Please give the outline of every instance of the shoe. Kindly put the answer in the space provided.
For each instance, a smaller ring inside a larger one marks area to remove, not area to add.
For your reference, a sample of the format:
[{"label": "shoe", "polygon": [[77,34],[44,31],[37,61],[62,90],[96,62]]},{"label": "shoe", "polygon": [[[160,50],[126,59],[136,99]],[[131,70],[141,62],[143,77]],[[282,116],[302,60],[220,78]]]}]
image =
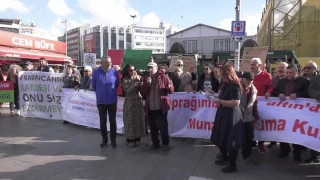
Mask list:
[{"label": "shoe", "polygon": [[251,165],[257,165],[258,163],[250,157],[248,158],[242,159],[243,161],[244,162]]},{"label": "shoe", "polygon": [[136,147],[140,147],[141,146],[141,142],[140,141],[136,141],[135,144]]},{"label": "shoe", "polygon": [[232,173],[237,172],[237,166],[232,166],[228,165],[228,166],[222,169],[221,168],[222,172],[227,173]]},{"label": "shoe", "polygon": [[302,160],[301,156],[299,155],[294,155],[293,161],[294,160],[296,162],[301,162]]},{"label": "shoe", "polygon": [[108,143],[108,141],[107,140],[103,140],[100,145],[100,148],[107,147]]},{"label": "shoe", "polygon": [[14,116],[14,111],[12,111],[10,112],[11,116]]},{"label": "shoe", "polygon": [[257,149],[261,155],[266,155],[266,151],[265,150],[264,145],[259,145]]},{"label": "shoe", "polygon": [[134,148],[136,146],[134,142],[130,142],[129,144],[128,142],[128,148]]},{"label": "shoe", "polygon": [[16,116],[20,116],[21,115],[20,110],[17,110],[16,112]]},{"label": "shoe", "polygon": [[280,152],[278,155],[279,158],[285,158],[289,156],[289,153]]},{"label": "shoe", "polygon": [[112,139],[114,140],[111,140],[111,147],[113,148],[117,148],[117,145],[116,140]]},{"label": "shoe", "polygon": [[162,150],[165,151],[169,151],[169,145],[164,145]]},{"label": "shoe", "polygon": [[215,164],[218,165],[226,165],[228,163],[229,157],[228,156],[224,156],[220,155],[220,157],[215,160]]},{"label": "shoe", "polygon": [[63,121],[63,124],[69,124],[69,122],[67,121]]},{"label": "shoe", "polygon": [[277,146],[277,143],[275,142],[270,142],[270,144],[266,147],[269,149],[270,149]]},{"label": "shoe", "polygon": [[158,145],[152,144],[149,148],[149,150],[154,150],[160,148],[160,145],[156,144]]}]

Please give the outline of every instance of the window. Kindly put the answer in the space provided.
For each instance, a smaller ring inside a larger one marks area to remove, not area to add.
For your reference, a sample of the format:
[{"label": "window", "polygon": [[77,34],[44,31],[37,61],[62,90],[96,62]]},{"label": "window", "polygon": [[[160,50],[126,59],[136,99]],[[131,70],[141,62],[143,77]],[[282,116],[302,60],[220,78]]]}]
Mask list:
[{"label": "window", "polygon": [[124,41],[124,35],[122,34],[123,35],[119,35],[119,41]]},{"label": "window", "polygon": [[136,45],[139,46],[142,44],[140,42],[136,42]]},{"label": "window", "polygon": [[214,42],[214,51],[230,51],[231,47],[230,39],[215,39]]},{"label": "window", "polygon": [[150,36],[146,36],[145,39],[148,40],[154,40],[154,37]]},{"label": "window", "polygon": [[197,53],[197,42],[196,40],[193,40],[189,41],[183,41],[183,46],[187,54],[188,53]]}]

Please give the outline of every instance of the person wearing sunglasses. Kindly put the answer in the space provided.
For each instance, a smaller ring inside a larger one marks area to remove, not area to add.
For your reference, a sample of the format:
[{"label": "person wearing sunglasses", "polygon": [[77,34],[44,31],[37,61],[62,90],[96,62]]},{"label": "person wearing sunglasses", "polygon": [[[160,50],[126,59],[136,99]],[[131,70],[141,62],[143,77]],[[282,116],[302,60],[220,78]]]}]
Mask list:
[{"label": "person wearing sunglasses", "polygon": [[309,61],[304,68],[304,74],[301,76],[303,76],[309,79],[309,80],[315,76],[319,74],[317,70],[318,67],[316,63],[312,61]]},{"label": "person wearing sunglasses", "polygon": [[92,82],[92,67],[88,66],[85,66],[84,71],[84,76],[82,77],[80,82],[81,82],[80,90],[81,89],[88,90],[92,91],[91,80]]}]

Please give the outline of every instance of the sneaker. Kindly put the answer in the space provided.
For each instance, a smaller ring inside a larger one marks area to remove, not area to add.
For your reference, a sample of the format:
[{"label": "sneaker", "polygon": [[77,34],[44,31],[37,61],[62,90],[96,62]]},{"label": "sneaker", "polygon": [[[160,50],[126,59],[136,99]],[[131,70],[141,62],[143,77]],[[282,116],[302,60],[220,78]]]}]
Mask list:
[{"label": "sneaker", "polygon": [[257,165],[258,163],[250,157],[248,158],[242,159],[243,161],[244,162],[251,165]]},{"label": "sneaker", "polygon": [[265,150],[264,145],[259,145],[257,149],[261,155],[266,155],[266,151]]},{"label": "sneaker", "polygon": [[16,116],[20,116],[21,114],[19,109],[18,111],[17,109]]},{"label": "sneaker", "polygon": [[157,145],[153,144],[151,146],[150,144],[149,150],[154,150],[160,148],[160,145],[156,144]]},{"label": "sneaker", "polygon": [[320,163],[320,157],[319,156],[315,158],[309,158],[305,160],[304,161],[305,164],[311,164],[316,163]]},{"label": "sneaker", "polygon": [[11,116],[14,116],[14,111],[12,111],[10,112]]},{"label": "sneaker", "polygon": [[222,172],[227,173],[232,173],[237,172],[237,166],[232,166],[228,165],[228,166],[222,169],[221,168]]},{"label": "sneaker", "polygon": [[130,142],[129,144],[128,142],[128,148],[134,148],[135,147],[135,143],[134,142]]}]

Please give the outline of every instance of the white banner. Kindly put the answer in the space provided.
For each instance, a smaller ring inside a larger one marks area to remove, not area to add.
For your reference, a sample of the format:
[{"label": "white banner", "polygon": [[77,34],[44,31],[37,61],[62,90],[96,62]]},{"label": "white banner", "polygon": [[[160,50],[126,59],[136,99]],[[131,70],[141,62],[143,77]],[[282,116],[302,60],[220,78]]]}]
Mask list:
[{"label": "white banner", "polygon": [[[262,97],[259,97],[258,104],[258,109],[260,120],[255,123],[255,128],[254,132],[255,136],[255,140],[285,142],[298,144],[320,151],[320,142],[319,144],[320,135],[319,131],[320,127],[319,115],[320,107],[320,103],[318,103],[312,99],[301,99],[281,101],[277,98],[274,97],[266,99]],[[211,131],[213,126],[216,110],[216,105],[211,101],[206,99],[203,94],[183,93],[175,93],[170,95],[171,103],[171,109],[168,114],[169,132],[170,136],[175,137],[189,137],[210,139]]]},{"label": "white banner", "polygon": [[89,66],[94,68],[96,65],[96,54],[94,53],[84,53],[83,64],[84,68],[85,66]]},{"label": "white banner", "polygon": [[[62,119],[68,121],[72,123],[85,126],[100,129],[100,123],[98,111],[96,103],[96,97],[95,92],[89,91],[79,90],[81,91],[76,91],[72,89],[67,89],[63,88],[62,91]],[[123,115],[123,109],[124,97],[118,97],[117,112],[116,118],[117,124],[117,133],[124,134]],[[110,130],[109,118],[107,114],[107,128],[109,132]]]},{"label": "white banner", "polygon": [[18,84],[19,82],[19,97],[20,101],[21,115],[25,117],[42,118],[47,119],[62,120],[61,111],[61,95],[60,91],[62,83],[62,74],[56,73],[43,72],[35,71],[23,71],[19,73]]}]

